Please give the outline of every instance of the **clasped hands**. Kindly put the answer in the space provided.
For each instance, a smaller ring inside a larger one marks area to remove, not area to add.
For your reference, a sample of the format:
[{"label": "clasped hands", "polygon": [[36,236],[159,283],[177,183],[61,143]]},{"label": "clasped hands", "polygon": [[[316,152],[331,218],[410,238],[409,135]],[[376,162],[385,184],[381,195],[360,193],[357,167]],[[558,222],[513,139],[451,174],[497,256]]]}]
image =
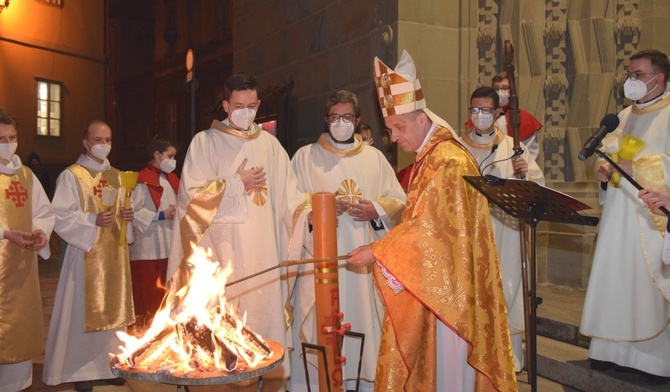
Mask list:
[{"label": "clasped hands", "polygon": [[4,238],[21,247],[28,250],[33,251],[38,251],[42,249],[47,243],[46,236],[42,230],[38,229],[31,232],[26,232],[18,230],[4,230]]}]

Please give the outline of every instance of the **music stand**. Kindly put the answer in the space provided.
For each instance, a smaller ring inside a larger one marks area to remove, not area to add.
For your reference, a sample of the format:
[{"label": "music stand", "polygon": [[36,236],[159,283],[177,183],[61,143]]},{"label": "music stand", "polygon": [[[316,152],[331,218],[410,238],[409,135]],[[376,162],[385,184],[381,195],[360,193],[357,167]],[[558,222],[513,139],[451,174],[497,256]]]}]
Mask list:
[{"label": "music stand", "polygon": [[530,267],[528,271],[522,264],[523,278],[528,280],[528,297],[524,299],[524,306],[526,314],[526,343],[528,380],[532,392],[537,391],[536,366],[536,310],[537,306],[536,287],[536,226],[542,220],[552,222],[596,226],[600,218],[580,215],[578,211],[590,209],[589,206],[565,194],[549,189],[531,181],[512,179],[503,179],[489,175],[485,176],[464,176],[463,178],[482,194],[508,214],[526,222],[531,228],[530,246],[531,250]]}]

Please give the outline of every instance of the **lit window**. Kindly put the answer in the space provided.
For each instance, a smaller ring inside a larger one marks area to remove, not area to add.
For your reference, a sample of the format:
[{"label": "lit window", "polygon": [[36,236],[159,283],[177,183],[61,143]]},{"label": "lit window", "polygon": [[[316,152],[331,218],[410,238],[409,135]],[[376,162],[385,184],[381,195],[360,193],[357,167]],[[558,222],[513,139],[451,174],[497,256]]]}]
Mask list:
[{"label": "lit window", "polygon": [[62,103],[61,97],[62,85],[58,82],[43,80],[36,80],[37,112],[37,135],[48,136],[61,136]]}]

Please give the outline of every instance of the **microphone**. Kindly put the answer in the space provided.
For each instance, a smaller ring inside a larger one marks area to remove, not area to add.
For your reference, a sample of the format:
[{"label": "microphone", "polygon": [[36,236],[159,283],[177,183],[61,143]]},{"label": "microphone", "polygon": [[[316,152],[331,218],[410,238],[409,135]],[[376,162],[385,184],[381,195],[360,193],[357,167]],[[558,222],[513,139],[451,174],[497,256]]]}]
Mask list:
[{"label": "microphone", "polygon": [[[514,151],[514,153],[510,156],[506,158],[495,161],[492,162],[486,165],[480,172],[483,177],[483,171],[487,168],[492,165],[512,159],[522,155],[524,152],[524,150],[520,148],[519,149]],[[494,177],[496,176],[488,175],[490,176],[485,176],[488,177]]]},{"label": "microphone", "polygon": [[578,158],[583,161],[592,155],[601,142],[604,137],[609,133],[613,131],[618,126],[620,121],[618,117],[614,114],[611,113],[604,116],[600,124],[600,128],[587,140],[582,149],[578,154]]},{"label": "microphone", "polygon": [[493,144],[490,154],[483,159],[478,166],[478,170],[481,176],[484,176],[482,168],[482,164],[494,154],[497,150],[499,145],[497,144]]}]

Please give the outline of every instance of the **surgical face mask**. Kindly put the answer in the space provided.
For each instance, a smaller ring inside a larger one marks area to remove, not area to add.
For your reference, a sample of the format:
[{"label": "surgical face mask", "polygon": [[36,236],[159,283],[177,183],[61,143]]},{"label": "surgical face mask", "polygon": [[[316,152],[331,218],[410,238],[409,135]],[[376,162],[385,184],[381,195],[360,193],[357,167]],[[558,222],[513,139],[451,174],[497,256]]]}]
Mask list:
[{"label": "surgical face mask", "polygon": [[169,173],[175,170],[176,166],[176,161],[177,160],[173,159],[164,158],[160,163],[159,165],[161,170],[166,173]]},{"label": "surgical face mask", "polygon": [[509,90],[499,90],[497,93],[499,97],[499,106],[506,106],[509,102],[509,98],[510,94]]},{"label": "surgical face mask", "polygon": [[255,119],[256,114],[256,110],[249,108],[241,108],[233,111],[230,115],[230,119],[231,124],[241,130],[245,131],[249,129],[253,123]]},{"label": "surgical face mask", "polygon": [[630,100],[637,101],[643,98],[654,90],[658,86],[656,86],[651,90],[647,93],[647,84],[653,81],[659,76],[657,75],[646,83],[638,79],[632,80],[634,79],[628,78],[625,83],[623,87],[624,91],[624,96]]},{"label": "surgical face mask", "polygon": [[354,132],[354,124],[341,118],[338,121],[330,123],[330,134],[336,141],[341,142],[345,142],[351,139]]},{"label": "surgical face mask", "polygon": [[485,113],[479,112],[481,113],[475,113],[471,114],[471,119],[474,125],[478,130],[485,131],[489,129],[494,123],[493,113]]},{"label": "surgical face mask", "polygon": [[90,146],[90,151],[93,156],[99,159],[104,161],[107,157],[109,154],[111,150],[111,145],[103,143],[102,144],[98,144]]},{"label": "surgical face mask", "polygon": [[10,161],[15,153],[16,150],[18,146],[18,143],[14,142],[12,143],[0,143],[0,158],[4,160]]}]

